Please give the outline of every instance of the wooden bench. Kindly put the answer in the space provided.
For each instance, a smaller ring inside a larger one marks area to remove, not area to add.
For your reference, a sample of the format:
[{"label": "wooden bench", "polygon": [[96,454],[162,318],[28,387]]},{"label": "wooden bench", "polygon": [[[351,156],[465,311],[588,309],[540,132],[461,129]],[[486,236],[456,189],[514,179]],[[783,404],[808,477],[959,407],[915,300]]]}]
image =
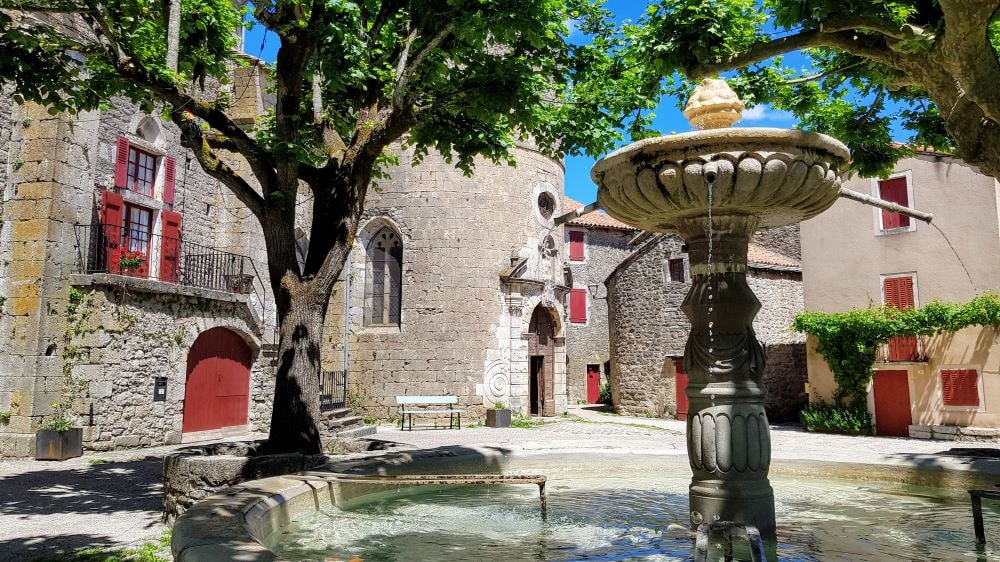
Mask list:
[{"label": "wooden bench", "polygon": [[[456,408],[450,406],[457,404],[459,400],[454,396],[396,396],[396,402],[400,409],[401,416],[400,429],[405,430],[404,423],[409,415],[408,429],[412,431],[412,419],[414,414],[421,415],[430,415],[449,414],[449,429],[455,428],[457,416],[457,428],[461,430],[461,414],[465,410]],[[447,406],[442,408],[437,406]]]}]

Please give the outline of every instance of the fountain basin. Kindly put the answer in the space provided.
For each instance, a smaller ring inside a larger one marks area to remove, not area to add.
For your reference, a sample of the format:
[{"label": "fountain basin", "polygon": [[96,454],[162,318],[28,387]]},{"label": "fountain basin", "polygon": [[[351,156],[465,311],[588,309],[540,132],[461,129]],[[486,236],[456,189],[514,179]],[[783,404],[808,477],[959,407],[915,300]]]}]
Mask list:
[{"label": "fountain basin", "polygon": [[736,128],[699,131],[642,140],[615,151],[596,163],[590,174],[599,187],[598,203],[613,217],[641,229],[653,232],[674,232],[685,219],[707,216],[709,207],[709,179],[712,184],[712,216],[744,215],[758,218],[756,228],[778,227],[806,220],[830,207],[839,198],[841,173],[849,160],[849,151],[842,143],[826,135],[793,130],[766,128]]},{"label": "fountain basin", "polygon": [[[654,479],[643,488],[672,497],[679,506],[685,504],[684,483],[688,469],[683,455],[590,452],[529,454],[466,448],[459,454],[428,453],[396,454],[356,461],[334,463],[323,469],[244,483],[199,503],[179,518],[173,532],[173,551],[177,560],[266,560],[287,559],[287,553],[280,557],[263,545],[275,545],[287,525],[305,521],[321,510],[336,514],[339,506],[385,501],[386,487],[336,482],[335,473],[398,474],[475,472],[542,473],[549,474],[550,506],[558,514],[561,479],[586,474],[593,480],[607,476],[610,489],[633,490],[623,495],[634,499],[636,486],[627,484],[633,474],[647,473]],[[968,520],[956,519],[965,533],[949,531],[964,548],[974,544],[965,488],[983,487],[996,481],[1000,475],[1000,463],[987,461],[971,463],[967,460],[918,455],[901,456],[878,465],[787,459],[772,471],[781,481],[797,480],[799,490],[788,496],[779,493],[779,507],[813,497],[837,495],[839,489],[860,488],[867,499],[873,481],[938,487],[944,500],[966,498],[959,512]],[[650,498],[651,503],[634,514],[638,518],[648,511],[659,518],[667,540],[686,545],[687,533],[675,525],[685,523],[683,515],[668,522],[662,512],[655,512],[656,499]],[[503,487],[523,496],[524,512],[519,515],[537,524],[537,489],[530,487]],[[483,508],[503,507],[505,495],[487,491]],[[907,499],[905,503],[912,511],[900,511],[900,516],[917,522],[925,516]],[[882,499],[861,501],[844,507],[856,510],[881,503]],[[880,498],[906,493],[897,486],[889,486]],[[867,532],[862,524],[858,539],[864,543],[864,533],[881,533],[880,525],[875,525]],[[434,532],[435,520],[420,520],[423,531]],[[469,529],[489,526],[487,521],[464,521]],[[390,494],[407,501],[414,493],[399,494],[394,488]],[[835,521],[844,516],[834,512],[822,516]],[[674,485],[663,487],[664,473]],[[914,492],[916,498],[927,494],[926,490]],[[991,542],[1000,539],[992,529]],[[470,492],[483,496],[482,487]],[[441,488],[427,491],[437,495]],[[832,486],[830,478],[840,479]],[[986,513],[988,519],[999,514]]]}]

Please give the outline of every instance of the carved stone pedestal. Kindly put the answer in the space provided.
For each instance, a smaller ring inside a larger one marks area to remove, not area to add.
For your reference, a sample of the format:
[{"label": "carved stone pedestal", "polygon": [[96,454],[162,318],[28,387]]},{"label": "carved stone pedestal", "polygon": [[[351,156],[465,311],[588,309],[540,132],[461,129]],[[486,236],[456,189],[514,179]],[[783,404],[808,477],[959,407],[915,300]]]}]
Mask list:
[{"label": "carved stone pedestal", "polygon": [[702,523],[723,520],[755,525],[765,540],[775,538],[775,514],[773,492],[767,477],[770,463],[769,427],[764,405],[766,391],[763,386],[764,354],[751,325],[761,306],[746,282],[747,245],[750,237],[757,227],[758,219],[752,216],[729,215],[686,219],[678,223],[678,230],[687,242],[693,283],[681,308],[692,324],[685,352],[685,367],[690,378],[686,391],[689,401],[689,414],[687,424],[687,448],[693,476],[689,491],[692,529]]}]

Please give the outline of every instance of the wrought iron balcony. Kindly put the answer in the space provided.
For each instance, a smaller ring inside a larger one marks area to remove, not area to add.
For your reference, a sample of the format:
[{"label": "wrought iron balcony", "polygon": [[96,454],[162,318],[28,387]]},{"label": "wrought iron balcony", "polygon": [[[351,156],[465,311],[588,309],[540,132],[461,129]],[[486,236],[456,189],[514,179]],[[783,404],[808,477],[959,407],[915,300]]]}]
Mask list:
[{"label": "wrought iron balcony", "polygon": [[75,225],[78,254],[78,269],[81,274],[104,273],[142,278],[191,287],[248,295],[255,308],[263,312],[265,288],[253,260],[246,256],[227,252],[178,239],[149,233],[143,230],[126,229],[118,224]]}]

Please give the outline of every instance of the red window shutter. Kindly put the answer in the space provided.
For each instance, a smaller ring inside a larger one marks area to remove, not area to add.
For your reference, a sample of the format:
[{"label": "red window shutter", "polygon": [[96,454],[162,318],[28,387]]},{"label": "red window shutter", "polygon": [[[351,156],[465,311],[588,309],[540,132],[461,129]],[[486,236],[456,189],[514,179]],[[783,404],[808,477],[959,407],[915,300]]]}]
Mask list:
[{"label": "red window shutter", "polygon": [[[122,196],[112,191],[104,190],[102,194],[101,207],[101,229],[103,237],[104,264],[110,273],[118,273],[118,265],[115,253],[121,244],[124,200]],[[106,268],[97,267],[98,270]]]},{"label": "red window shutter", "polygon": [[130,145],[127,138],[118,136],[116,146],[116,154],[114,178],[114,187],[121,189],[127,189],[128,173],[128,161]]},{"label": "red window shutter", "polygon": [[175,180],[176,166],[176,161],[173,157],[167,156],[164,159],[164,175],[163,198],[164,203],[172,205],[174,201]]},{"label": "red window shutter", "polygon": [[[884,282],[885,304],[900,310],[907,310],[915,308],[915,302],[913,286],[913,277],[904,277],[886,278]],[[889,339],[888,345],[888,358],[889,362],[902,361],[915,361],[919,359],[919,352],[916,336],[902,336]]]},{"label": "red window shutter", "polygon": [[584,261],[584,232],[580,231],[569,231],[570,249],[570,261]]},{"label": "red window shutter", "polygon": [[176,283],[179,277],[179,262],[181,246],[181,214],[173,211],[165,210],[162,213],[162,231],[159,277],[162,281]]},{"label": "red window shutter", "polygon": [[941,370],[942,395],[943,403],[947,406],[970,406],[979,407],[978,382],[978,372],[973,369],[954,369],[946,370]]},{"label": "red window shutter", "polygon": [[[908,198],[907,185],[907,181],[905,177],[900,177],[879,182],[879,194],[881,199],[909,207],[910,205]],[[882,209],[882,225],[885,230],[896,228],[907,227],[910,225],[910,217]]]},{"label": "red window shutter", "polygon": [[586,289],[572,289],[570,293],[570,321],[573,323],[587,323],[586,297]]}]

